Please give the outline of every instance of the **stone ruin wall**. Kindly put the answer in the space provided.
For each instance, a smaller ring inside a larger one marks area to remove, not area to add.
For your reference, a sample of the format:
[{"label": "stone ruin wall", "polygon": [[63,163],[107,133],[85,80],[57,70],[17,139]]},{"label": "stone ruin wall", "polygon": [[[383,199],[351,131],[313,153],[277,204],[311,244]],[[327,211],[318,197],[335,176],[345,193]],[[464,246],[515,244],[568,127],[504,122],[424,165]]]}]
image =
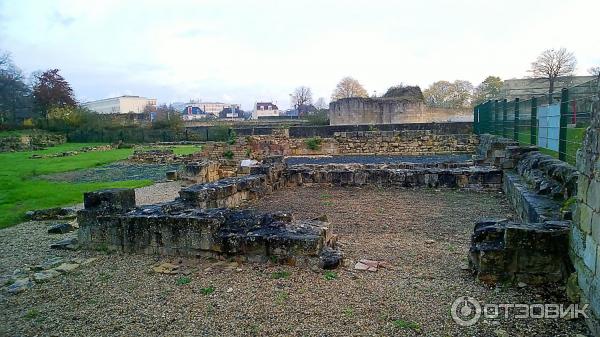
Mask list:
[{"label": "stone ruin wall", "polygon": [[0,152],[25,151],[38,150],[66,143],[67,140],[65,135],[51,133],[40,131],[34,132],[29,134],[12,136],[2,137],[0,139]]},{"label": "stone ruin wall", "polygon": [[[479,141],[477,135],[471,134],[447,134],[435,132],[431,130],[374,131],[336,132],[333,138],[295,138],[289,137],[285,129],[270,135],[239,137],[234,144],[220,143],[207,143],[203,149],[203,156],[212,159],[223,158],[224,153],[229,150],[233,153],[233,158],[239,160],[250,158],[260,160],[271,155],[297,156],[306,155],[330,155],[375,154],[417,155],[426,154],[471,153],[475,152]],[[310,149],[307,142],[318,139],[320,143],[316,149]]]},{"label": "stone ruin wall", "polygon": [[596,101],[590,126],[586,132],[582,146],[577,155],[577,168],[580,173],[577,194],[577,205],[574,224],[572,228],[570,247],[571,258],[575,267],[576,273],[570,281],[570,290],[579,287],[580,291],[571,291],[585,303],[590,303],[594,317],[588,321],[590,328],[595,335],[600,335],[600,256],[600,199],[600,112],[600,104]]},{"label": "stone ruin wall", "polygon": [[434,108],[426,107],[423,102],[389,98],[361,98],[358,97],[341,99],[330,103],[329,115],[330,125],[363,125],[386,124],[413,123],[439,122],[458,121],[472,121],[472,111],[465,109],[452,109]]}]

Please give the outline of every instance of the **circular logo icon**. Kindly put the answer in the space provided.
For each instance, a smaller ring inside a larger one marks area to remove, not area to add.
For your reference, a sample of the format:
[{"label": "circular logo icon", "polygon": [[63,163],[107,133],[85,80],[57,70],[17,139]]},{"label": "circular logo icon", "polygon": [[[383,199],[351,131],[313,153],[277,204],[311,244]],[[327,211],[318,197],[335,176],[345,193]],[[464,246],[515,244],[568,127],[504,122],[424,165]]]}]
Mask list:
[{"label": "circular logo icon", "polygon": [[451,314],[453,319],[458,325],[465,326],[470,326],[474,324],[478,321],[482,314],[481,306],[479,302],[475,299],[467,296],[463,296],[456,299],[453,303],[451,309]]}]

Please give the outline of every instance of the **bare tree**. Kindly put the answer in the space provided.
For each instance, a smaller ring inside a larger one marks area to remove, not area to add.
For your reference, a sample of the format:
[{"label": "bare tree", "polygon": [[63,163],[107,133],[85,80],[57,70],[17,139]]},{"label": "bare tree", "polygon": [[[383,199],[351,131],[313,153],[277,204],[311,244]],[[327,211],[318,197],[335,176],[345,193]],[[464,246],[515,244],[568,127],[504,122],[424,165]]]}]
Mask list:
[{"label": "bare tree", "polygon": [[316,100],[315,104],[315,108],[319,110],[322,110],[327,109],[328,105],[324,97],[320,97]]},{"label": "bare tree", "polygon": [[303,106],[312,104],[312,94],[311,89],[305,86],[300,86],[295,89],[293,94],[291,95],[292,99],[292,104],[298,108],[302,107]]},{"label": "bare tree", "polygon": [[600,78],[600,66],[596,66],[588,69],[588,73],[593,76],[595,76]]},{"label": "bare tree", "polygon": [[534,78],[546,79],[549,83],[549,94],[553,94],[556,80],[558,77],[571,76],[575,70],[577,61],[573,53],[568,51],[564,48],[557,49],[548,49],[542,52],[534,62],[532,62],[530,71]]},{"label": "bare tree", "polygon": [[345,77],[338,83],[332,95],[332,100],[338,100],[343,98],[360,97],[368,97],[368,93],[364,88],[358,81],[351,77]]}]

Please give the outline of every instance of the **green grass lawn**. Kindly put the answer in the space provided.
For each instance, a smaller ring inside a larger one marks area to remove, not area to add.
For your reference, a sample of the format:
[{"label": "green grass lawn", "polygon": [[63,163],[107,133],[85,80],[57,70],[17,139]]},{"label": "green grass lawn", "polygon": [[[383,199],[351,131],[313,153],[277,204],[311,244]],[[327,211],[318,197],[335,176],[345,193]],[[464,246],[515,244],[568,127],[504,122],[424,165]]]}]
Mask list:
[{"label": "green grass lawn", "polygon": [[[36,178],[40,175],[77,170],[98,166],[125,159],[132,154],[133,149],[116,149],[112,150],[82,153],[74,156],[39,159],[28,159],[33,154],[47,154],[75,150],[88,146],[100,145],[88,143],[69,143],[39,151],[0,153],[0,228],[11,226],[23,220],[26,211],[31,210],[70,205],[82,202],[84,192],[106,188],[119,187],[139,187],[151,184],[150,180],[135,180],[115,182],[79,183],[52,182]],[[199,151],[199,146],[175,146],[174,151],[179,154],[186,154]]]},{"label": "green grass lawn", "polygon": [[[576,161],[576,155],[577,151],[581,146],[582,141],[585,134],[586,128],[567,128],[567,148],[566,152],[567,156],[566,158],[568,163],[575,165]],[[518,134],[518,140],[520,144],[530,144],[530,132],[529,128],[521,128]],[[553,157],[558,158],[558,152],[544,148],[540,148],[540,152],[553,156]]]},{"label": "green grass lawn", "polygon": [[178,155],[186,155],[191,154],[197,152],[201,150],[201,146],[197,145],[188,145],[166,146],[153,146],[149,145],[151,146],[143,146],[142,148],[143,150],[162,149],[171,148],[173,149],[175,154]]}]

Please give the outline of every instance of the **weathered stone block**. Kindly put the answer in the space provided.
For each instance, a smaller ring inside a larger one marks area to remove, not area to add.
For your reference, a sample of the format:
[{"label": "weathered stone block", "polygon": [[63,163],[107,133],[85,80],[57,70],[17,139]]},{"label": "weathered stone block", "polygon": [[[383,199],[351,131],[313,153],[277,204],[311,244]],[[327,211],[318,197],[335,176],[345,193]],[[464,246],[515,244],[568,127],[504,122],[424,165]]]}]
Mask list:
[{"label": "weathered stone block", "polygon": [[505,220],[482,220],[477,223],[471,238],[470,259],[470,264],[476,273],[479,280],[486,283],[507,282],[526,282],[532,284],[553,283],[567,279],[569,273],[568,246],[569,224],[565,222],[549,222],[534,224],[522,224],[512,223]]},{"label": "weathered stone block", "polygon": [[115,189],[110,189],[84,193],[84,206],[86,210],[90,210],[112,212],[120,212],[130,210],[135,207],[135,189],[117,188]]}]

